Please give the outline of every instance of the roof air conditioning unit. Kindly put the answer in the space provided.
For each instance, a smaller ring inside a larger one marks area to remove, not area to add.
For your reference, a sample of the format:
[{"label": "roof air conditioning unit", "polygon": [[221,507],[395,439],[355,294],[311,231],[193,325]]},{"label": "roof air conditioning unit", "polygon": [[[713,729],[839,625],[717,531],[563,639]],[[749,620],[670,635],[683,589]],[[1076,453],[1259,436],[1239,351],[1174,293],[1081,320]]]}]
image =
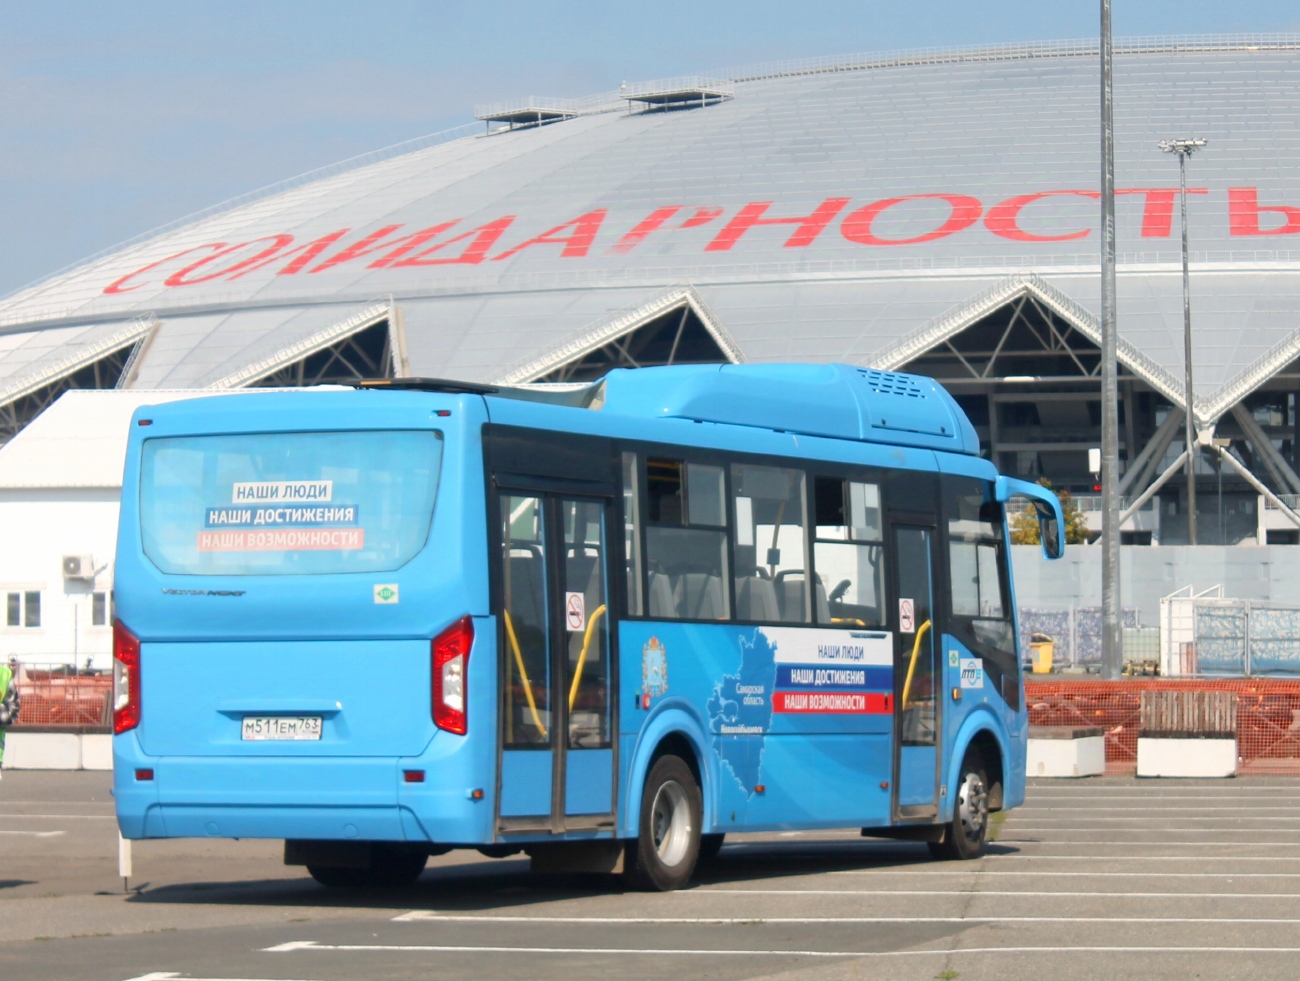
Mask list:
[{"label": "roof air conditioning unit", "polygon": [[94,568],[92,555],[65,555],[62,559],[62,571],[64,579],[73,580],[94,580]]}]

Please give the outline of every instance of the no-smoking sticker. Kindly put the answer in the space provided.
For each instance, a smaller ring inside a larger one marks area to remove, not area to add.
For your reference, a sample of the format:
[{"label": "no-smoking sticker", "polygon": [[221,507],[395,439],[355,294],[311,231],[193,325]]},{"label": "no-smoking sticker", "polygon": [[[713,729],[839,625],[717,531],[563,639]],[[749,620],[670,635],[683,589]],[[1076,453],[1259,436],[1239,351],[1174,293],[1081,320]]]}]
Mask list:
[{"label": "no-smoking sticker", "polygon": [[585,598],[582,592],[567,592],[565,599],[565,612],[567,629],[574,632],[584,630],[586,625],[585,614]]},{"label": "no-smoking sticker", "polygon": [[899,611],[900,633],[913,633],[915,630],[915,615],[914,600],[911,598],[899,598]]}]

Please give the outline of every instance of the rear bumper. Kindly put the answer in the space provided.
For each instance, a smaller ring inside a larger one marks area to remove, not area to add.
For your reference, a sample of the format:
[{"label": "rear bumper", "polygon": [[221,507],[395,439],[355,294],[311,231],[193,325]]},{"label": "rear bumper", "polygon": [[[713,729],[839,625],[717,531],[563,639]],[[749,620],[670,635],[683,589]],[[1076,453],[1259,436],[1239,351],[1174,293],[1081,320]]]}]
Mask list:
[{"label": "rear bumper", "polygon": [[[390,840],[481,845],[492,840],[493,787],[474,783],[469,749],[463,738],[440,733],[421,756],[408,758],[378,757],[150,757],[142,752],[135,731],[114,737],[114,790],[119,828],[128,839],[190,837]],[[423,783],[405,783],[405,770],[424,770]],[[136,779],[138,769],[153,770],[152,780]],[[473,800],[474,790],[483,790],[482,799]]]}]

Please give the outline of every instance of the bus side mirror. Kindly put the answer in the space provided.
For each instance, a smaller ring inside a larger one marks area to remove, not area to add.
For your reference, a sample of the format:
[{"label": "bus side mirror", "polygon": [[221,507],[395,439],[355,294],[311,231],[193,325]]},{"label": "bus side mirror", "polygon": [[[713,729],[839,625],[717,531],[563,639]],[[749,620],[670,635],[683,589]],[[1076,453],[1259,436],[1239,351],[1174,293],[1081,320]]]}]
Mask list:
[{"label": "bus side mirror", "polygon": [[1061,531],[1055,510],[1045,502],[1034,501],[1039,525],[1040,537],[1046,556],[1050,559],[1059,559],[1063,553]]},{"label": "bus side mirror", "polygon": [[1037,517],[1043,551],[1047,559],[1057,559],[1063,556],[1065,542],[1063,513],[1057,496],[1049,490],[1039,485],[1015,478],[999,475],[994,482],[994,496],[997,501],[1004,504],[1017,496],[1028,498],[1033,504]]}]

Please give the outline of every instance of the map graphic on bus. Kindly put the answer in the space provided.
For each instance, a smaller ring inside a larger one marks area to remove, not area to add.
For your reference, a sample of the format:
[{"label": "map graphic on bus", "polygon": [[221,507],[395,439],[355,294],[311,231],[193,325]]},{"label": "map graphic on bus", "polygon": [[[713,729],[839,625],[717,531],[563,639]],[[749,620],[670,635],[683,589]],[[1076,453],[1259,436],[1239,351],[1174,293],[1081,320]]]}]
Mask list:
[{"label": "map graphic on bus", "polygon": [[827,631],[814,628],[754,627],[734,632],[740,660],[737,674],[726,674],[714,685],[706,706],[718,757],[750,797],[759,783],[766,736],[772,731],[773,715],[826,716],[884,715],[892,712],[892,635],[881,631]]}]

